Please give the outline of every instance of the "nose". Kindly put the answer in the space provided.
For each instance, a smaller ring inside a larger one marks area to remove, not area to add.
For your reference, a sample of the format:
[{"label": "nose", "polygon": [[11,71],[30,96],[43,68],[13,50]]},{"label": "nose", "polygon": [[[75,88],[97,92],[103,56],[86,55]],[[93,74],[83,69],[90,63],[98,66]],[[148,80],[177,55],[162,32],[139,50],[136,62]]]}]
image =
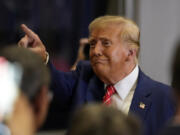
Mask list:
[{"label": "nose", "polygon": [[95,46],[96,47],[92,48],[92,51],[94,55],[98,56],[102,55],[102,51],[103,49],[100,41],[98,41]]}]

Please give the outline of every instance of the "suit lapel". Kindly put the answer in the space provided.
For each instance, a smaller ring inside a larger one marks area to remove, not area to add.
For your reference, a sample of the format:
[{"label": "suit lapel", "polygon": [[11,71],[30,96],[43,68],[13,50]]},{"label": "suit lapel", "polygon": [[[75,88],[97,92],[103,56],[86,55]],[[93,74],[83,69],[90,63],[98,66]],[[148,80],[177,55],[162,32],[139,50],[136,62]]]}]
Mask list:
[{"label": "suit lapel", "polygon": [[152,92],[149,85],[148,85],[150,80],[140,69],[139,74],[137,86],[135,90],[134,94],[130,108],[130,112],[132,112],[138,115],[143,121],[146,117],[146,115],[151,106],[152,101],[151,96]]}]

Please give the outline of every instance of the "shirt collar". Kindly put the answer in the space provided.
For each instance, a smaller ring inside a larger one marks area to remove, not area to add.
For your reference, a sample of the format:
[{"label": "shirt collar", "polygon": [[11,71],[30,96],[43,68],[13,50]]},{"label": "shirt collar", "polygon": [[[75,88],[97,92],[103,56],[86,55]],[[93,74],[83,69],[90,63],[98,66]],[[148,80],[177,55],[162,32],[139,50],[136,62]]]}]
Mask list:
[{"label": "shirt collar", "polygon": [[138,65],[136,65],[136,66],[130,74],[126,76],[126,77],[115,84],[114,86],[118,94],[123,101],[127,96],[128,94],[135,84],[138,77],[139,71]]}]

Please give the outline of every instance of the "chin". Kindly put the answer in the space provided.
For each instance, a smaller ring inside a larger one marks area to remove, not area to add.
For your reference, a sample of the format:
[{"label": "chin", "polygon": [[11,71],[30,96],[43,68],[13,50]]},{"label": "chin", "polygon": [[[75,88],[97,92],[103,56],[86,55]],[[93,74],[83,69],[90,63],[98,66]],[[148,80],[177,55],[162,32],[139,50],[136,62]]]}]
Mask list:
[{"label": "chin", "polygon": [[104,65],[99,66],[101,65],[96,66],[98,65],[94,66],[93,67],[93,71],[94,71],[96,75],[101,77],[102,76],[106,76],[106,74],[108,74],[107,70]]},{"label": "chin", "polygon": [[105,65],[101,64],[94,64],[93,66],[93,70],[96,72],[103,72],[107,69],[105,69]]}]

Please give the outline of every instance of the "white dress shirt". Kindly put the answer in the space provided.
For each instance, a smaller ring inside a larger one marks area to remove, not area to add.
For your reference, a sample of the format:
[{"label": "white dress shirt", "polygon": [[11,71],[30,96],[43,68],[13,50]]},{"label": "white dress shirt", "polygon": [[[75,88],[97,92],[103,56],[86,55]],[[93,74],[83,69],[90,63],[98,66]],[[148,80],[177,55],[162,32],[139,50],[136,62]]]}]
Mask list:
[{"label": "white dress shirt", "polygon": [[131,104],[135,89],[137,84],[137,80],[139,72],[139,69],[137,64],[136,66],[130,74],[123,79],[119,81],[119,82],[114,85],[115,89],[116,89],[117,93],[112,96],[112,103],[111,105],[116,107],[126,114],[128,114],[129,110]]}]

